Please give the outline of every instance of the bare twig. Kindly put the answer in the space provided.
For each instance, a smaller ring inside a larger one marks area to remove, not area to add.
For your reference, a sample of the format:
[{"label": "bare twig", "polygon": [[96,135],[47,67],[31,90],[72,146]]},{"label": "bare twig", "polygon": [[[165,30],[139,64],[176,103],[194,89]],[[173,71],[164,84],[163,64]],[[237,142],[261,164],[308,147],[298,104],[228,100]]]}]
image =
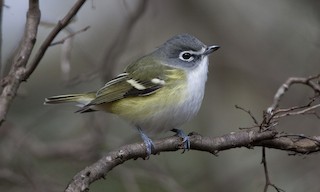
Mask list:
[{"label": "bare twig", "polygon": [[32,61],[29,64],[26,69],[26,72],[24,76],[24,80],[28,79],[38,65],[43,56],[54,39],[62,29],[66,27],[72,19],[77,13],[82,6],[86,1],[87,0],[78,0],[66,15],[62,20],[60,20],[47,37],[40,47]]},{"label": "bare twig", "polygon": [[110,65],[108,64],[114,64],[119,57],[123,52],[124,48],[127,46],[131,32],[145,11],[149,1],[145,0],[141,0],[138,4],[137,7],[133,13],[129,14],[129,16],[122,26],[117,36],[113,41],[105,52],[106,53],[102,59],[102,61],[100,65],[99,72],[102,72],[102,81],[105,82],[110,78],[111,74]]},{"label": "bare twig", "polygon": [[[247,113],[252,119],[254,123],[254,126],[253,126],[249,128],[259,127],[259,124],[257,120],[251,112],[250,110],[244,109],[244,108],[237,105],[235,105],[235,108],[239,109]],[[240,128],[243,129],[247,129],[245,128]]]},{"label": "bare twig", "polygon": [[50,44],[50,46],[58,45],[59,44],[63,44],[67,39],[71,38],[80,33],[87,31],[90,27],[91,26],[86,26],[86,27],[78,31],[71,33],[67,36],[63,38],[62,39],[57,41]]},{"label": "bare twig", "polygon": [[299,110],[300,111],[289,112],[277,115],[273,117],[273,119],[277,119],[288,116],[298,115],[307,114],[311,111],[315,109],[320,108],[320,104],[318,104],[313,106],[312,106],[305,109]]},{"label": "bare twig", "polygon": [[279,114],[284,113],[291,112],[296,110],[303,109],[310,107],[311,105],[314,101],[313,99],[312,101],[307,104],[308,105],[299,106],[289,107],[291,108],[279,109],[275,110],[273,114],[273,117]]},{"label": "bare twig", "polygon": [[265,176],[266,182],[264,188],[264,192],[267,192],[269,186],[271,186],[278,192],[283,192],[285,191],[281,189],[275,185],[271,183],[268,170],[266,158],[266,151],[265,147],[262,147],[262,159],[261,163],[263,164]]},{"label": "bare twig", "polygon": [[19,50],[13,61],[13,63],[9,73],[1,82],[3,89],[0,98],[0,125],[4,122],[8,110],[12,101],[15,97],[21,82],[26,81],[33,72],[39,63],[48,48],[53,40],[56,36],[70,21],[78,11],[85,2],[87,0],[78,0],[77,2],[71,9],[64,18],[60,21],[58,23],[45,40],[40,47],[32,61],[27,65],[36,40],[37,31],[40,19],[40,15],[39,4],[38,0],[29,0],[29,6],[25,28],[24,36],[22,40],[20,45]]},{"label": "bare twig", "polygon": [[0,7],[1,5],[0,10],[0,77],[1,79],[3,74],[2,69],[2,65],[3,67],[2,60],[2,29],[3,13],[4,1],[2,0],[0,0]]},{"label": "bare twig", "polygon": [[306,78],[292,77],[287,80],[278,90],[275,95],[273,100],[273,104],[267,109],[267,112],[271,115],[278,106],[281,99],[285,93],[286,93],[290,86],[291,86],[294,84],[303,84],[307,85],[313,89],[316,92],[320,93],[320,86],[317,82],[313,82],[313,80],[320,78],[320,74]]},{"label": "bare twig", "polygon": [[[299,115],[308,114],[313,114],[317,116],[317,114],[314,110],[320,107],[320,104],[312,105],[315,101],[319,95],[320,91],[320,86],[318,82],[313,82],[313,80],[320,78],[320,74],[315,76],[304,78],[291,77],[280,87],[276,93],[272,105],[264,113],[263,120],[259,127],[268,127],[273,124],[277,124],[277,120],[287,116]],[[315,137],[308,137],[303,135],[289,134],[279,134],[275,139],[267,141],[263,141],[260,143],[262,147],[262,162],[264,169],[265,177],[266,181],[264,189],[264,192],[267,192],[269,186],[272,186],[277,192],[281,192],[285,191],[275,185],[271,183],[268,170],[266,158],[266,147],[274,148],[272,146],[276,146],[283,150],[289,150],[295,152],[307,154],[313,150],[318,151],[320,148],[319,142],[319,138]],[[300,106],[296,106],[284,109],[277,109],[282,98],[284,94],[288,91],[289,87],[294,84],[303,84],[308,86],[312,88],[316,94],[310,101],[307,105]],[[311,147],[307,149],[303,147],[303,145]],[[244,110],[251,116],[250,111]],[[292,137],[296,137],[296,140],[292,139]]]},{"label": "bare twig", "polygon": [[[66,84],[66,86],[73,86],[82,82],[94,79],[98,77],[101,77],[103,83],[104,83],[111,78],[113,70],[111,69],[116,65],[114,65],[120,57],[128,43],[131,32],[138,22],[144,13],[149,2],[150,1],[144,0],[140,0],[135,9],[132,13],[129,13],[127,18],[122,25],[117,35],[105,50],[105,54],[102,58],[98,65],[91,70],[83,74],[75,76],[74,78],[70,78]],[[126,1],[123,1],[125,6],[126,6]]]}]

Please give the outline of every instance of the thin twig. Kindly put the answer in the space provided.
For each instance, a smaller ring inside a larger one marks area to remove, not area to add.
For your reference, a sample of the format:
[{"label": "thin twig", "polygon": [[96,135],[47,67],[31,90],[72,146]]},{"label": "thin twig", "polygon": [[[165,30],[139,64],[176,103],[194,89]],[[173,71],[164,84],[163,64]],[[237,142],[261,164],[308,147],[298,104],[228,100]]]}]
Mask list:
[{"label": "thin twig", "polygon": [[257,120],[253,115],[250,110],[247,110],[242,107],[241,107],[237,105],[235,105],[235,108],[239,109],[247,113],[252,119],[255,125],[254,127],[258,126],[259,128],[259,124]]},{"label": "thin twig", "polygon": [[277,119],[288,116],[300,115],[307,114],[311,111],[315,109],[320,108],[320,104],[319,104],[312,106],[302,110],[293,112],[289,112],[278,115],[273,116],[273,119]]},{"label": "thin twig", "polygon": [[[102,58],[98,65],[91,70],[83,74],[74,77],[69,79],[67,83],[64,84],[67,86],[73,86],[82,82],[94,79],[101,76],[102,82],[106,82],[112,75],[113,70],[111,69],[116,65],[110,65],[116,63],[117,63],[117,59],[122,57],[120,56],[130,40],[129,39],[131,32],[134,28],[144,13],[148,5],[149,1],[145,0],[141,0],[134,11],[128,15],[128,18],[124,22],[119,30],[119,32],[117,35],[109,45],[104,52],[106,53]],[[127,1],[122,1],[125,3]]]},{"label": "thin twig", "polygon": [[267,165],[265,150],[265,147],[262,147],[262,159],[261,163],[262,163],[264,168],[265,180],[266,180],[264,188],[264,192],[267,192],[268,187],[270,182],[268,170]]},{"label": "thin twig", "polygon": [[86,26],[86,27],[78,31],[72,33],[65,37],[60,40],[57,41],[50,44],[50,46],[53,46],[59,44],[63,44],[67,39],[71,38],[80,33],[87,31],[90,27],[91,26]]},{"label": "thin twig", "polygon": [[268,167],[267,166],[266,155],[266,151],[265,147],[262,147],[262,159],[261,163],[263,164],[265,176],[266,184],[265,182],[264,190],[262,191],[266,192],[268,191],[268,187],[271,186],[278,192],[285,192],[284,190],[271,183],[269,175]]},{"label": "thin twig", "polygon": [[67,26],[72,19],[77,13],[82,6],[86,1],[87,0],[78,0],[74,5],[69,11],[63,19],[59,21],[55,27],[52,30],[45,40],[41,45],[35,56],[31,62],[28,65],[26,69],[26,72],[24,76],[24,80],[28,79],[29,77],[33,72],[36,68],[40,62],[51,43],[61,30]]},{"label": "thin twig", "polygon": [[123,52],[124,48],[127,46],[131,32],[134,28],[134,27],[138,22],[141,17],[145,12],[147,6],[150,1],[146,0],[140,0],[140,1],[137,6],[133,13],[129,14],[128,19],[125,20],[117,36],[110,45],[105,52],[106,53],[103,57],[101,63],[99,67],[98,72],[101,72],[102,80],[104,82],[106,82],[110,78],[112,71],[111,69],[110,71],[110,64],[114,64]]},{"label": "thin twig", "polygon": [[0,0],[0,7],[1,5],[0,10],[0,79],[1,79],[3,74],[2,67],[3,66],[2,61],[2,39],[3,41],[2,37],[2,33],[3,15],[4,1],[2,0]]},{"label": "thin twig", "polygon": [[312,104],[313,103],[315,102],[316,98],[312,98],[306,105],[298,106],[291,107],[289,108],[282,109],[278,109],[273,112],[272,116],[275,116],[280,113],[284,113],[293,111],[301,109],[304,109],[310,107]]},{"label": "thin twig", "polygon": [[36,42],[37,30],[39,25],[40,19],[40,15],[39,4],[38,0],[29,0],[29,7],[27,15],[27,23],[26,21],[24,36],[21,42],[18,52],[14,58],[12,66],[9,73],[5,78],[1,80],[1,84],[3,88],[0,98],[0,127],[5,120],[6,115],[11,103],[15,97],[21,82],[26,81],[37,67],[40,61],[53,40],[62,29],[67,25],[86,1],[87,0],[78,0],[75,4],[67,14],[56,26],[51,32],[42,44],[36,53],[32,61],[28,64],[29,59],[35,43]]},{"label": "thin twig", "polygon": [[294,84],[303,84],[307,85],[312,88],[315,92],[320,93],[320,86],[317,82],[313,82],[313,80],[318,79],[320,78],[320,74],[306,78],[294,77],[289,78],[277,91],[274,97],[272,105],[267,109],[267,111],[269,114],[273,114],[274,110],[279,106],[279,103],[284,94],[288,91],[289,87],[293,85]]}]

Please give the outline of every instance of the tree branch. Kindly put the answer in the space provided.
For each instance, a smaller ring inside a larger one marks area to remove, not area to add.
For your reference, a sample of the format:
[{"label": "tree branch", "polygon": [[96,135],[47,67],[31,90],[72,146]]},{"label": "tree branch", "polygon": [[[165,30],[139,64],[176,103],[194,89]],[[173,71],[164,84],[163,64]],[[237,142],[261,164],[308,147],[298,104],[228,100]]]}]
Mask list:
[{"label": "tree branch", "polygon": [[29,0],[29,8],[27,14],[27,18],[25,27],[24,31],[24,35],[20,45],[17,53],[13,60],[9,74],[5,78],[1,80],[1,84],[3,88],[0,98],[0,126],[4,122],[7,112],[10,106],[11,102],[15,97],[18,89],[20,85],[24,78],[25,68],[35,44],[36,40],[37,32],[41,14],[40,12],[38,0]]},{"label": "tree branch", "polygon": [[314,153],[320,151],[320,136],[305,137],[295,138],[291,136],[282,136],[280,135],[271,140],[262,140],[256,143],[255,142],[255,146],[264,146],[264,147],[277,149],[294,152],[294,153],[305,154],[309,154]]},{"label": "tree branch", "polygon": [[[320,151],[319,143],[313,140],[309,140],[304,138],[299,140],[294,140],[289,137],[283,137],[277,138],[277,132],[273,131],[267,131],[263,132],[251,130],[247,130],[245,131],[235,132],[219,137],[214,138],[202,136],[194,133],[190,136],[191,148],[192,150],[205,151],[216,155],[220,151],[231,149],[231,148],[246,147],[250,148],[254,146],[262,146],[277,149],[292,151],[299,153],[310,153]],[[146,158],[146,151],[143,143],[137,143],[124,146],[118,149],[108,153],[95,163],[87,167],[76,175],[74,177],[65,190],[67,192],[79,192],[87,190],[91,183],[106,176],[108,172],[117,166],[131,159]],[[158,154],[161,152],[176,151],[182,147],[181,138],[174,136],[154,141],[155,147],[153,154]],[[320,137],[319,137],[315,138],[320,141]]]},{"label": "tree branch", "polygon": [[34,46],[36,39],[38,27],[40,20],[40,13],[39,4],[38,0],[29,0],[29,7],[27,15],[27,21],[25,27],[24,37],[23,38],[20,45],[19,50],[13,61],[13,63],[9,73],[5,78],[1,80],[1,84],[3,88],[0,98],[0,127],[5,120],[6,115],[12,101],[15,97],[21,82],[26,81],[37,67],[40,61],[53,40],[62,29],[68,25],[71,20],[79,10],[86,0],[78,0],[63,19],[57,24],[42,44],[31,62],[27,65],[30,56]]},{"label": "tree branch", "polygon": [[26,72],[24,76],[24,80],[28,79],[29,77],[33,72],[39,63],[45,53],[50,45],[51,45],[51,43],[61,30],[65,28],[70,22],[72,19],[77,13],[82,6],[86,1],[87,0],[78,0],[75,4],[66,15],[62,20],[60,20],[47,37],[40,47],[34,58],[28,66],[26,70]]}]

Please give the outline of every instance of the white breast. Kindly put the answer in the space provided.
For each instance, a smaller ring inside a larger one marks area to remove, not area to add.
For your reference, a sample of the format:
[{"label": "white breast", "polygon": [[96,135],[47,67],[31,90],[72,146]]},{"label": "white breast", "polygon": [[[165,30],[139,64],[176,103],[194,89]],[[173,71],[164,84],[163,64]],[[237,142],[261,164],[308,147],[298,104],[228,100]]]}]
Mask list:
[{"label": "white breast", "polygon": [[174,128],[178,128],[179,129],[181,125],[190,120],[196,115],[200,108],[204,95],[205,87],[205,83],[207,79],[208,65],[208,59],[206,56],[199,65],[193,70],[188,72],[188,84],[187,89],[185,94],[187,98],[185,98],[184,102],[173,104],[171,107],[164,110],[159,110],[158,113],[148,120],[139,123],[147,132],[151,133],[155,133],[165,131],[169,131]]},{"label": "white breast", "polygon": [[187,121],[194,117],[198,112],[200,108],[204,95],[205,88],[205,84],[207,79],[208,67],[208,56],[204,57],[202,61],[197,68],[189,72],[188,79],[188,97],[183,107],[186,112],[185,111],[186,118],[187,116],[186,121]]}]

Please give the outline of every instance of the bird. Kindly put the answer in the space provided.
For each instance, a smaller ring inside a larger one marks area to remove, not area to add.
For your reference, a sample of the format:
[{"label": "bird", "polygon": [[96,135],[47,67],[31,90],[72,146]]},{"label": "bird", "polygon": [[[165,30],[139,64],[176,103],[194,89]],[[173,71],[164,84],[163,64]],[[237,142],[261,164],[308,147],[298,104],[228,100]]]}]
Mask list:
[{"label": "bird", "polygon": [[189,34],[179,34],[174,36],[150,53],[141,57],[126,67],[123,72],[109,81],[102,87],[96,91],[82,93],[61,95],[45,98],[44,104],[74,103],[80,108],[75,112],[82,113],[97,111],[102,111],[115,114],[131,124],[137,129],[146,147],[146,156],[149,157],[154,149],[154,144],[148,135],[152,133],[156,134],[167,131],[172,131],[182,138],[184,149],[190,149],[190,142],[189,137],[179,128],[185,123],[191,120],[199,111],[204,95],[207,78],[209,60],[208,56],[220,48],[217,44],[208,46],[195,37]]}]

